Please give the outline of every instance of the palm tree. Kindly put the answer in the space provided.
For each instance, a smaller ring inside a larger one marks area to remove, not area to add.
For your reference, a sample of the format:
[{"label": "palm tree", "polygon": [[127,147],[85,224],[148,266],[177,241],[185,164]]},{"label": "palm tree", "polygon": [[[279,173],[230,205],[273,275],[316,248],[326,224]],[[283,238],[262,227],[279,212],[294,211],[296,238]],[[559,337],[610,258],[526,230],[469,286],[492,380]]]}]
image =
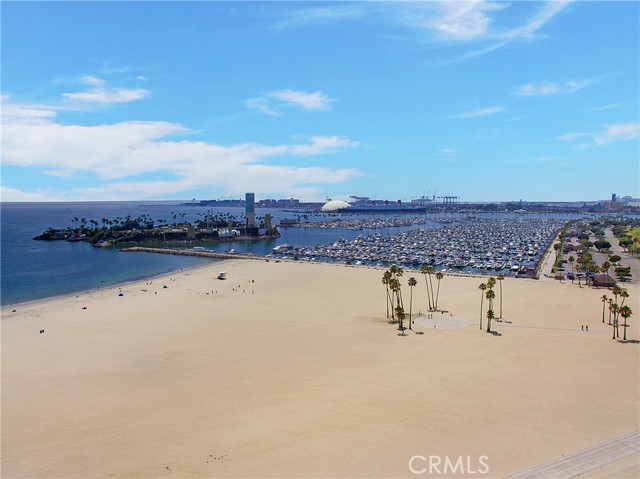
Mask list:
[{"label": "palm tree", "polygon": [[[389,283],[389,286],[392,292],[392,312],[398,308],[398,307],[402,307],[400,290],[401,286],[400,281],[396,278],[392,278]],[[392,320],[395,319],[392,313]],[[395,301],[393,296],[395,295]]]},{"label": "palm tree", "polygon": [[429,283],[427,279],[427,275],[430,274],[430,267],[426,265],[422,265],[420,269],[420,271],[423,275],[425,279],[425,283],[427,292],[428,302],[428,308],[430,312],[432,310],[431,297],[429,290]]},{"label": "palm tree", "polygon": [[572,270],[572,284],[574,281],[574,276],[575,278],[574,266],[575,258],[573,255],[569,257],[568,260],[571,266]]},{"label": "palm tree", "polygon": [[605,304],[607,303],[608,299],[606,295],[603,295],[601,298],[603,305],[602,321],[604,324],[605,320]]},{"label": "palm tree", "polygon": [[493,308],[493,299],[495,299],[495,293],[491,287],[489,287],[485,294],[486,297],[489,302],[489,309],[487,312],[488,323],[486,332],[490,332],[490,319],[494,317]]},{"label": "palm tree", "polygon": [[396,312],[399,322],[399,328],[398,328],[402,333],[404,330],[403,321],[405,317],[405,314],[403,308],[399,304],[396,308]]},{"label": "palm tree", "polygon": [[620,309],[619,313],[624,319],[623,340],[627,341],[626,340],[627,319],[632,315],[632,311],[630,307],[628,306],[622,306]]},{"label": "palm tree", "polygon": [[409,325],[409,330],[413,329],[412,328],[412,291],[413,287],[417,285],[417,281],[414,277],[410,277],[408,281],[408,284],[410,288],[410,304]]},{"label": "palm tree", "polygon": [[482,330],[482,319],[483,317],[482,310],[484,298],[484,295],[487,288],[487,286],[485,283],[481,283],[478,287],[481,291],[481,299],[480,318],[480,330]]},{"label": "palm tree", "polygon": [[608,272],[611,267],[611,263],[607,261],[603,262],[600,268],[601,272],[605,274],[608,274]]},{"label": "palm tree", "polygon": [[392,277],[391,273],[389,271],[385,271],[382,278],[382,284],[385,285],[386,289],[387,299],[386,303],[387,305],[387,316],[386,314],[387,320],[389,317],[389,306],[392,301],[391,296],[389,290],[389,284]]},{"label": "palm tree", "polygon": [[437,281],[438,279],[437,292],[435,300],[435,308],[434,308],[437,312],[438,308],[438,304],[437,306],[439,294],[440,281],[443,277],[444,276],[442,272],[439,271],[435,274]]},{"label": "palm tree", "polygon": [[501,273],[497,275],[497,280],[499,281],[500,289],[500,314],[499,318],[502,319],[502,282],[504,279],[503,273],[502,275]]},{"label": "palm tree", "polygon": [[629,295],[626,289],[622,288],[620,288],[620,292],[619,295],[622,299],[622,301],[620,305],[622,307],[624,304],[625,299],[629,297]]},{"label": "palm tree", "polygon": [[[614,303],[611,307],[612,313],[613,311],[613,316],[614,320],[613,321],[613,335],[612,339],[615,339],[616,337],[618,323],[617,314],[619,310],[619,306],[618,305]],[[618,336],[619,338],[619,333]]]},{"label": "palm tree", "polygon": [[[490,329],[491,319],[493,319],[495,317],[492,309],[489,309],[487,312],[487,319],[488,321],[487,326],[487,330],[485,330],[489,333],[491,332]],[[490,292],[493,293],[493,291],[487,291],[488,294]]]},{"label": "palm tree", "polygon": [[611,325],[612,312],[613,304],[614,304],[613,299],[609,298],[608,300],[609,310],[609,315],[608,324]]}]

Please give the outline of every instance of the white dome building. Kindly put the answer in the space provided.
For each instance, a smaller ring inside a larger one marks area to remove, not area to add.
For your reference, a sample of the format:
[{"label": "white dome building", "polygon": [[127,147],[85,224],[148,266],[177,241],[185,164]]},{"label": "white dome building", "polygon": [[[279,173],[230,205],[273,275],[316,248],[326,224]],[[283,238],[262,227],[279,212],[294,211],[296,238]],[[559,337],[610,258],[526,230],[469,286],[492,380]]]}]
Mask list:
[{"label": "white dome building", "polygon": [[322,212],[329,212],[336,211],[342,209],[348,208],[350,207],[349,203],[346,202],[341,200],[332,200],[323,205],[321,209]]}]

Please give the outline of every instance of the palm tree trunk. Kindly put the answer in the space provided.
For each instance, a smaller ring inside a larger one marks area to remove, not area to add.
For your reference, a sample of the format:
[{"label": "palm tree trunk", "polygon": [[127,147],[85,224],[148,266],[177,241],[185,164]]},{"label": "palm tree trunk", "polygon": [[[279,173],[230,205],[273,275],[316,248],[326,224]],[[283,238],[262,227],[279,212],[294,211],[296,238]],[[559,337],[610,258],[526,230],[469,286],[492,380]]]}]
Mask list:
[{"label": "palm tree trunk", "polygon": [[484,291],[481,291],[481,301],[480,318],[480,330],[482,330],[482,319],[483,317],[482,312],[484,296]]},{"label": "palm tree trunk", "polygon": [[389,318],[389,305],[391,301],[390,292],[389,294],[389,289],[388,287],[386,288],[387,294],[387,299],[386,303],[387,311],[386,316],[388,320]]},{"label": "palm tree trunk", "polygon": [[425,277],[425,282],[427,294],[428,300],[428,307],[430,311],[432,308],[431,303],[431,299],[429,291],[429,286],[426,274]]},{"label": "palm tree trunk", "polygon": [[394,294],[391,294],[391,316],[392,322],[395,321],[395,309]]},{"label": "palm tree trunk", "polygon": [[602,319],[603,324],[605,321],[605,302],[603,302],[603,306]]},{"label": "palm tree trunk", "polygon": [[502,281],[500,281],[500,315],[500,319],[502,319]]},{"label": "palm tree trunk", "polygon": [[409,330],[413,329],[412,328],[411,326],[412,320],[412,291],[413,287],[411,287],[410,294],[410,305],[409,324]]},{"label": "palm tree trunk", "polygon": [[438,278],[437,292],[435,302],[435,307],[436,311],[438,310],[438,306],[437,306],[439,295],[440,278],[439,280]]},{"label": "palm tree trunk", "polygon": [[433,305],[433,309],[436,310],[437,310],[437,308],[435,304],[435,300],[433,296],[433,287],[430,273],[429,276],[429,282],[431,286],[431,294],[432,296],[431,301]]}]

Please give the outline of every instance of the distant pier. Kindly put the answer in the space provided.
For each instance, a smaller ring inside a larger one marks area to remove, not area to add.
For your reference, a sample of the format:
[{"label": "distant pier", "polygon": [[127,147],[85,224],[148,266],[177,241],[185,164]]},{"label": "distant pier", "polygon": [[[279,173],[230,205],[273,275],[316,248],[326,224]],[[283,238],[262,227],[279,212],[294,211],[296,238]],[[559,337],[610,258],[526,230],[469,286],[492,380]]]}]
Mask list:
[{"label": "distant pier", "polygon": [[234,253],[222,253],[214,251],[208,251],[188,249],[166,248],[140,247],[136,246],[121,249],[122,252],[141,252],[176,255],[189,256],[193,256],[217,259],[258,259],[263,260],[266,258],[257,255],[240,253],[232,254]]}]

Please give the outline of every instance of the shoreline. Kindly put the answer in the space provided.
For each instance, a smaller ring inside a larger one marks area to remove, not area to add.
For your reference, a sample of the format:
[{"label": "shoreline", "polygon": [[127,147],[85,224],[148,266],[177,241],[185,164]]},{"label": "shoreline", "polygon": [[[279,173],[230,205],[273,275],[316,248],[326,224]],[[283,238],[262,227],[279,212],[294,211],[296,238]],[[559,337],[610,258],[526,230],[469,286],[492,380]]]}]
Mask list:
[{"label": "shoreline", "polygon": [[16,303],[8,303],[0,306],[0,316],[10,309],[15,309],[41,303],[54,302],[74,298],[78,298],[82,295],[95,294],[111,288],[121,288],[136,284],[150,281],[170,276],[175,273],[180,273],[184,271],[196,271],[200,269],[209,267],[221,261],[213,258],[211,264],[196,265],[174,270],[167,272],[124,281],[117,281],[111,284],[105,284],[105,286],[91,289],[80,289],[71,292],[58,294],[37,299],[29,300]]},{"label": "shoreline", "polygon": [[[479,330],[479,278],[444,276],[438,302],[447,313],[434,313],[436,322],[425,321],[426,303],[423,277],[413,292],[413,315],[424,314],[403,337],[385,318],[385,290],[380,281],[383,269],[325,263],[226,260],[160,276],[151,286],[139,281],[79,295],[35,302],[3,317],[3,476],[40,477],[63,476],[88,477],[388,477],[411,476],[407,463],[414,455],[489,456],[490,477],[503,477],[616,437],[640,419],[635,407],[640,386],[629,378],[638,376],[639,347],[610,340],[610,326],[601,323],[601,291],[565,284],[505,278],[504,317],[514,323],[492,323],[497,336]],[[639,341],[638,321],[631,317],[628,338]],[[220,263],[229,275],[225,282],[215,279]],[[410,294],[404,272],[403,294],[407,311]],[[640,289],[633,287],[628,302],[637,301]],[[387,447],[402,437],[403,448]],[[586,321],[591,332],[580,331]]]}]

